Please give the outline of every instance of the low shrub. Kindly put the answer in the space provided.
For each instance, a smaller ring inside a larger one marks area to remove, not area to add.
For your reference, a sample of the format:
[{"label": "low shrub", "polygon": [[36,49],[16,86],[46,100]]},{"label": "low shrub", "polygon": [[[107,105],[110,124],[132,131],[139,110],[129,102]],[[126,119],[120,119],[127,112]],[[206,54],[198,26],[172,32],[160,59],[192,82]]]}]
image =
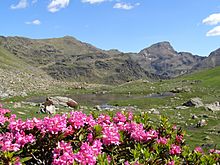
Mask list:
[{"label": "low shrub", "polygon": [[220,164],[220,151],[216,149],[205,151],[200,147],[196,147],[193,151],[185,144],[184,137],[184,133],[181,128],[176,128],[176,126],[170,125],[167,119],[161,116],[161,122],[152,124],[149,120],[148,116],[144,113],[136,116],[129,112],[118,112],[112,117],[106,114],[98,115],[93,114],[89,115],[76,111],[69,114],[57,115],[40,119],[35,118],[24,121],[17,119],[15,115],[11,114],[10,110],[0,108],[0,164],[12,164],[19,165],[23,164],[68,165],[72,164],[93,165],[107,165],[122,164],[126,165],[151,164],[161,164],[165,165],[184,164]]}]

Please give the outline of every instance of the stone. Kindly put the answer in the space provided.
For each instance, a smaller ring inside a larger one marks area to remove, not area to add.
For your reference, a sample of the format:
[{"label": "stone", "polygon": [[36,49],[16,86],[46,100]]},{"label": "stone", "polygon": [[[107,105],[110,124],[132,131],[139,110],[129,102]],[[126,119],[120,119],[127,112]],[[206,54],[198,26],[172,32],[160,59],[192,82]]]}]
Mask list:
[{"label": "stone", "polygon": [[188,87],[177,87],[173,89],[169,92],[176,93],[181,93],[185,92],[189,92],[192,90]]},{"label": "stone", "polygon": [[102,110],[100,106],[101,105],[96,105],[94,108],[99,111],[101,111]]},{"label": "stone", "polygon": [[207,125],[207,121],[204,119],[200,120],[197,124],[197,127],[202,127]]},{"label": "stone", "polygon": [[153,108],[149,110],[149,113],[159,115],[161,113],[159,111]]},{"label": "stone", "polygon": [[186,106],[178,106],[176,107],[175,108],[175,109],[180,110],[188,109],[188,107]]},{"label": "stone", "polygon": [[196,115],[192,115],[192,119],[197,119],[198,117]]},{"label": "stone", "polygon": [[220,111],[220,103],[217,101],[211,104],[206,104],[205,107],[206,110],[214,112]]},{"label": "stone", "polygon": [[54,105],[50,105],[45,107],[45,112],[51,114],[55,114],[56,113],[56,109]]},{"label": "stone", "polygon": [[204,105],[201,99],[197,97],[198,98],[192,98],[188,101],[183,104],[183,106],[192,107],[196,107],[196,108],[204,106]]},{"label": "stone", "polygon": [[207,136],[202,140],[210,140],[212,139],[208,136]]},{"label": "stone", "polygon": [[59,105],[67,107],[69,106],[72,107],[72,106],[74,107],[78,105],[78,103],[74,100],[70,98],[66,97],[58,96],[55,96],[53,97],[46,98],[48,99],[45,101],[52,102],[50,103],[56,106],[61,106]]},{"label": "stone", "polygon": [[70,107],[75,108],[79,105],[78,104],[76,101],[72,100],[68,101],[66,104]]}]

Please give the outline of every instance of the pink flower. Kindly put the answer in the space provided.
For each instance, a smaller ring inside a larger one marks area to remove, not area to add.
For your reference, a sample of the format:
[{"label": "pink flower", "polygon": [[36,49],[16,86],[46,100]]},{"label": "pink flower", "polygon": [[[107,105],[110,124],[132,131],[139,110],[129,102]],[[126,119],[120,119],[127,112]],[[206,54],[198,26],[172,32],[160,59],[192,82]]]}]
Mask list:
[{"label": "pink flower", "polygon": [[98,118],[97,121],[98,124],[104,124],[102,123],[110,124],[111,123],[110,118],[111,120],[110,116],[101,114]]},{"label": "pink flower", "polygon": [[177,143],[181,143],[183,139],[183,136],[181,135],[176,135],[176,141]]},{"label": "pink flower", "polygon": [[123,165],[129,165],[131,164],[127,161],[123,163],[125,164]]},{"label": "pink flower", "polygon": [[177,126],[175,125],[173,125],[172,129],[175,130],[177,130]]},{"label": "pink flower", "polygon": [[137,141],[142,141],[146,140],[146,133],[143,127],[143,124],[138,124],[133,122],[127,125],[126,126],[127,131],[131,134],[131,138],[132,138]]},{"label": "pink flower", "polygon": [[165,165],[175,165],[175,161],[173,160],[171,161],[170,161]]},{"label": "pink flower", "polygon": [[133,119],[133,115],[132,112],[128,112],[128,120],[132,121],[131,120]]},{"label": "pink flower", "polygon": [[75,157],[74,153],[73,155],[72,147],[70,143],[67,143],[63,141],[59,142],[58,143],[58,144],[56,148],[54,149],[53,154],[53,159],[54,159],[52,164],[55,165],[66,165],[73,164]]},{"label": "pink flower", "polygon": [[116,117],[113,117],[113,120],[116,124],[118,122],[122,122],[122,123],[126,122],[127,119],[125,115],[120,112],[117,112],[116,115]]},{"label": "pink flower", "polygon": [[85,124],[89,122],[88,120],[86,123],[87,118],[86,114],[81,113],[83,112],[78,112],[76,111],[74,112],[70,112],[70,116],[71,115],[69,119],[68,120],[69,123],[72,123],[70,124],[74,127],[72,128],[79,129],[85,125]]},{"label": "pink flower", "polygon": [[158,144],[162,144],[163,145],[167,144],[168,139],[164,137],[160,137],[157,141]]},{"label": "pink flower", "polygon": [[220,154],[220,150],[212,149],[210,149],[209,152],[211,153]]},{"label": "pink flower", "polygon": [[202,148],[201,147],[197,147],[193,150],[196,152],[200,153],[204,153]]},{"label": "pink flower", "polygon": [[115,124],[111,123],[110,125],[104,124],[103,123],[102,129],[103,127],[102,132],[103,136],[102,138],[103,144],[108,145],[113,144],[118,145],[120,142],[119,143],[120,139],[120,135],[118,131],[119,131],[117,126]]},{"label": "pink flower", "polygon": [[94,142],[92,146],[91,146],[87,143],[82,143],[81,148],[80,146],[80,150],[75,156],[75,160],[78,162],[82,165],[94,165],[96,164],[96,160],[97,156],[101,153],[102,145],[103,144],[99,141],[97,140],[95,141]]},{"label": "pink flower", "polygon": [[181,147],[177,145],[173,144],[171,145],[170,154],[172,155],[176,155],[181,153]]},{"label": "pink flower", "polygon": [[149,140],[156,139],[158,136],[158,132],[154,130],[148,130],[150,131],[146,132],[146,140],[149,141]]}]

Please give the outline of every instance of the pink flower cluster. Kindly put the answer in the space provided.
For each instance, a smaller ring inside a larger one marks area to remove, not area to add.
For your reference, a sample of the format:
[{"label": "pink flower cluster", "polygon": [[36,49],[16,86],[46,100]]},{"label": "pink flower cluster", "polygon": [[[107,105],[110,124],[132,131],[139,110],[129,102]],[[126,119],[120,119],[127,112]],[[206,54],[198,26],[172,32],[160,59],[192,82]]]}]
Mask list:
[{"label": "pink flower cluster", "polygon": [[170,154],[173,155],[177,155],[181,153],[181,147],[177,145],[173,144],[171,145]]},{"label": "pink flower cluster", "polygon": [[131,139],[132,138],[137,141],[142,141],[144,142],[152,140],[157,139],[158,135],[158,132],[157,131],[152,129],[148,131],[145,130],[143,126],[143,124],[138,124],[133,122],[127,125],[129,126],[126,127],[128,131],[128,133],[132,134],[131,135]]},{"label": "pink flower cluster", "polygon": [[[162,156],[167,156],[163,164],[172,165],[179,162],[175,162],[171,159],[182,155],[183,135],[180,133],[177,134],[176,128],[170,128],[170,130],[175,131],[174,134],[162,134],[160,129],[153,129],[153,127],[146,129],[142,123],[136,123],[133,119],[132,113],[125,114],[118,112],[115,117],[112,118],[107,115],[99,115],[99,117],[95,119],[92,115],[88,116],[81,112],[72,112],[68,115],[56,115],[52,117],[46,117],[43,119],[38,119],[34,118],[23,121],[20,119],[16,120],[16,115],[6,115],[11,111],[0,108],[0,128],[4,130],[0,134],[0,158],[1,156],[1,152],[14,152],[18,153],[23,151],[22,150],[26,151],[25,147],[31,147],[35,145],[37,149],[37,142],[42,142],[43,143],[38,152],[44,144],[49,151],[49,155],[53,155],[50,159],[50,164],[57,165],[67,165],[75,163],[85,165],[93,165],[97,164],[97,159],[101,159],[103,155],[107,157],[109,161],[115,161],[115,155],[113,155],[113,150],[117,149],[118,153],[123,146],[124,151],[129,152],[126,145],[132,145],[132,151],[135,147],[135,143],[140,143],[144,146],[150,146],[149,153],[145,154],[157,154],[161,152],[155,152],[157,148],[161,148],[168,154]],[[210,150],[210,153],[220,154],[220,150]],[[199,152],[203,152],[201,148],[197,147],[194,151],[194,153]],[[17,161],[12,163],[19,165],[20,158],[18,156]],[[138,165],[140,161],[139,160],[134,164]],[[44,155],[44,149],[40,155]],[[124,164],[129,165],[127,160]],[[36,161],[39,158],[33,157]],[[124,138],[126,142],[120,140]],[[132,158],[129,160],[138,160]],[[123,134],[122,138],[119,134]],[[112,156],[110,160],[109,154]],[[33,155],[32,153],[27,156]]]},{"label": "pink flower cluster", "polygon": [[12,133],[7,132],[4,134],[0,134],[0,142],[1,150],[4,151],[17,151],[26,144],[29,143],[33,143],[35,140],[32,134],[28,135],[25,135],[25,133],[21,131],[22,132]]},{"label": "pink flower cluster", "polygon": [[60,165],[73,164],[75,161],[83,165],[95,165],[96,163],[96,159],[99,154],[101,154],[102,144],[99,140],[95,140],[92,146],[89,145],[89,143],[82,143],[80,150],[78,153],[74,154],[72,148],[71,144],[69,143],[63,142],[65,141],[58,142],[58,146],[54,149],[53,154],[53,165]]}]

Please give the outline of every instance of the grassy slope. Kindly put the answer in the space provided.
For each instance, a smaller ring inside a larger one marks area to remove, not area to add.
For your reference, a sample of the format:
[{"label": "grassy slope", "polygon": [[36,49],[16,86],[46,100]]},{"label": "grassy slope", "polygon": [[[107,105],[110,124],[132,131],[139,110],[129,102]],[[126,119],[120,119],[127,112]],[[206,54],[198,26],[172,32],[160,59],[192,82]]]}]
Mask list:
[{"label": "grassy slope", "polygon": [[23,67],[27,65],[21,60],[10,53],[1,47],[0,48],[0,68],[6,69],[7,67],[7,69],[12,68],[10,69],[14,68],[19,69],[25,68]]},{"label": "grassy slope", "polygon": [[220,89],[220,67],[216,67],[212,69],[209,69],[201,71],[198,72],[188,76],[184,76],[183,79],[192,80],[200,80],[202,81],[200,85],[202,86],[209,87],[213,88]]}]

